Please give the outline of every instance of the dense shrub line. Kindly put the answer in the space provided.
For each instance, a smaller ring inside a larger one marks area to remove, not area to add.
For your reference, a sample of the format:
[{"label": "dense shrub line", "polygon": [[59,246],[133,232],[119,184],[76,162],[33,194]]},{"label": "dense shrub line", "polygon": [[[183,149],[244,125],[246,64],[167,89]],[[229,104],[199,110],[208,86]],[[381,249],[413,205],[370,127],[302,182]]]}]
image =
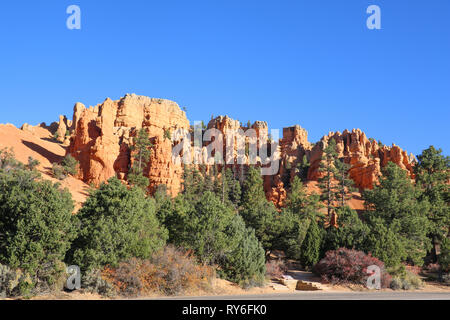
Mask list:
[{"label": "dense shrub line", "polygon": [[[419,161],[415,168],[415,185],[401,168],[391,163],[386,166],[378,185],[362,194],[367,209],[359,214],[345,205],[349,195],[347,168],[338,157],[331,142],[325,149],[321,171],[325,174],[319,185],[323,191],[321,196],[307,193],[302,180],[309,165],[305,157],[295,179],[284,178],[291,189],[285,207],[278,211],[266,198],[259,169],[254,167],[229,169],[216,167],[185,167],[183,192],[173,199],[162,184],[152,197],[145,194],[146,184],[134,183],[127,185],[115,178],[90,191],[88,199],[76,215],[72,214],[74,205],[69,192],[48,181],[43,181],[36,169],[38,163],[31,158],[26,166],[17,161],[10,150],[0,150],[0,296],[29,295],[61,290],[67,277],[65,266],[75,264],[81,267],[84,289],[110,296],[114,294],[136,295],[154,292],[165,294],[181,294],[189,290],[207,287],[214,274],[246,287],[264,284],[266,275],[279,278],[285,271],[284,266],[266,260],[273,250],[282,250],[289,257],[300,261],[305,268],[312,268],[326,280],[335,283],[365,283],[367,266],[375,264],[383,270],[383,285],[395,289],[407,289],[421,286],[420,279],[410,272],[402,269],[405,264],[421,266],[426,262],[435,263],[444,280],[449,269],[450,253],[448,236],[449,214],[449,157],[442,156],[441,151],[431,147],[418,156]],[[61,178],[69,174],[76,175],[76,160],[67,156],[61,164]],[[142,146],[135,150],[137,160],[147,159],[145,136],[141,133]],[[330,181],[338,178],[343,184],[333,186]],[[437,245],[442,249],[437,256]]]}]

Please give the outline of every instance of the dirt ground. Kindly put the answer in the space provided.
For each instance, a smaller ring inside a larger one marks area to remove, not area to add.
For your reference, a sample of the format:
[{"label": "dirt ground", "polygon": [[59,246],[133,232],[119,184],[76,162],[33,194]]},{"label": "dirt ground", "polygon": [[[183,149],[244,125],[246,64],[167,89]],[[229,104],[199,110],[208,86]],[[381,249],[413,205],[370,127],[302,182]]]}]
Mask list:
[{"label": "dirt ground", "polygon": [[[273,280],[269,281],[262,287],[256,287],[248,289],[244,289],[233,283],[222,279],[215,279],[212,284],[209,290],[191,292],[182,297],[190,297],[235,295],[252,295],[296,292],[295,286],[287,286],[282,284],[278,281]],[[287,274],[293,277],[295,281],[300,280],[313,283],[320,286],[321,291],[338,293],[339,292],[366,292],[370,290],[361,285],[333,285],[320,283],[320,279],[310,272],[295,270],[290,270]],[[87,293],[80,291],[72,292],[61,292],[53,295],[39,296],[31,298],[31,300],[94,300],[129,299],[125,297],[106,298],[97,294]],[[425,282],[423,288],[412,290],[406,292],[446,292],[450,293],[450,287],[437,282]],[[162,297],[155,294],[153,295],[143,296],[137,297],[140,299]],[[395,290],[389,289],[382,289],[379,291],[388,292],[392,292]]]}]

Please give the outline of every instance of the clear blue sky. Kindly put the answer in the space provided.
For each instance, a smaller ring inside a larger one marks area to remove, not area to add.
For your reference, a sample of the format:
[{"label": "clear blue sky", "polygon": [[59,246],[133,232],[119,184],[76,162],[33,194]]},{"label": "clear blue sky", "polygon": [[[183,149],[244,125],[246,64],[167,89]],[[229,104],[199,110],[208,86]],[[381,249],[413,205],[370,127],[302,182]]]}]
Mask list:
[{"label": "clear blue sky", "polygon": [[[33,124],[55,121],[60,113],[71,117],[74,103],[78,101],[93,106],[108,97],[117,99],[127,93],[132,93],[174,100],[181,106],[186,106],[189,120],[209,120],[212,115],[226,114],[243,122],[265,119],[273,129],[299,124],[308,130],[312,143],[330,131],[360,128],[369,136],[388,144],[395,143],[415,154],[432,144],[449,152],[450,87],[450,0],[322,0],[296,1],[274,0],[140,1],[70,0],[24,1],[3,1],[0,5],[0,31],[1,39],[0,62],[0,123],[10,122],[18,126],[25,122]],[[82,30],[67,30],[66,25],[66,8],[72,4],[80,5],[82,15]],[[382,13],[382,30],[368,30],[366,26],[366,8],[371,4],[379,5]]]}]

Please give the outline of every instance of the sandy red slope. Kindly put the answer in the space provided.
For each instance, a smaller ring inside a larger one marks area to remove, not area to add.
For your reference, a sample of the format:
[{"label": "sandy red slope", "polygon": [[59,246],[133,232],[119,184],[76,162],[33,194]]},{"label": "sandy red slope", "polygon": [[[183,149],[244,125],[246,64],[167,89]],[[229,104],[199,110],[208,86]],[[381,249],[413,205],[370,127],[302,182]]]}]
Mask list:
[{"label": "sandy red slope", "polygon": [[[347,203],[349,206],[351,208],[358,211],[364,210],[364,200],[362,200],[361,195],[359,192],[354,192],[353,194],[352,192],[352,197]],[[305,183],[305,185],[309,193],[313,193],[320,194],[321,192],[317,181],[309,181]]]},{"label": "sandy red slope", "polygon": [[55,182],[59,182],[63,188],[68,188],[71,193],[73,198],[76,203],[77,210],[86,199],[89,186],[81,181],[72,177],[69,177],[63,181],[59,181],[51,176],[51,171],[52,163],[59,161],[64,157],[66,152],[65,148],[58,143],[54,142],[50,139],[51,134],[44,128],[38,128],[38,131],[34,133],[23,131],[10,124],[0,124],[0,149],[6,148],[12,148],[16,158],[23,163],[27,163],[30,156],[36,159],[40,162],[38,169],[42,174],[43,178]]}]

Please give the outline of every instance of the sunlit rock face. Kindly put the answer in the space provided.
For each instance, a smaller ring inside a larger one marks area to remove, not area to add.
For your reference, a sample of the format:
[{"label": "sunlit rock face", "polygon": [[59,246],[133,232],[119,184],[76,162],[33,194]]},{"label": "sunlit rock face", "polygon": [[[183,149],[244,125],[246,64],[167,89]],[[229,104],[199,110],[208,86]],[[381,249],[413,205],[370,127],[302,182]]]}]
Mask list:
[{"label": "sunlit rock face", "polygon": [[182,168],[181,164],[172,163],[172,141],[164,132],[172,132],[178,129],[189,130],[189,122],[185,114],[176,103],[168,100],[151,98],[132,94],[115,101],[108,98],[101,104],[94,107],[86,108],[81,104],[75,104],[70,141],[68,152],[80,162],[78,177],[86,182],[98,185],[114,176],[124,180],[132,163],[130,147],[133,143],[133,138],[142,127],[148,132],[153,145],[149,163],[143,174],[150,179],[150,192],[160,184],[165,184],[173,195],[177,194],[181,189]]}]

